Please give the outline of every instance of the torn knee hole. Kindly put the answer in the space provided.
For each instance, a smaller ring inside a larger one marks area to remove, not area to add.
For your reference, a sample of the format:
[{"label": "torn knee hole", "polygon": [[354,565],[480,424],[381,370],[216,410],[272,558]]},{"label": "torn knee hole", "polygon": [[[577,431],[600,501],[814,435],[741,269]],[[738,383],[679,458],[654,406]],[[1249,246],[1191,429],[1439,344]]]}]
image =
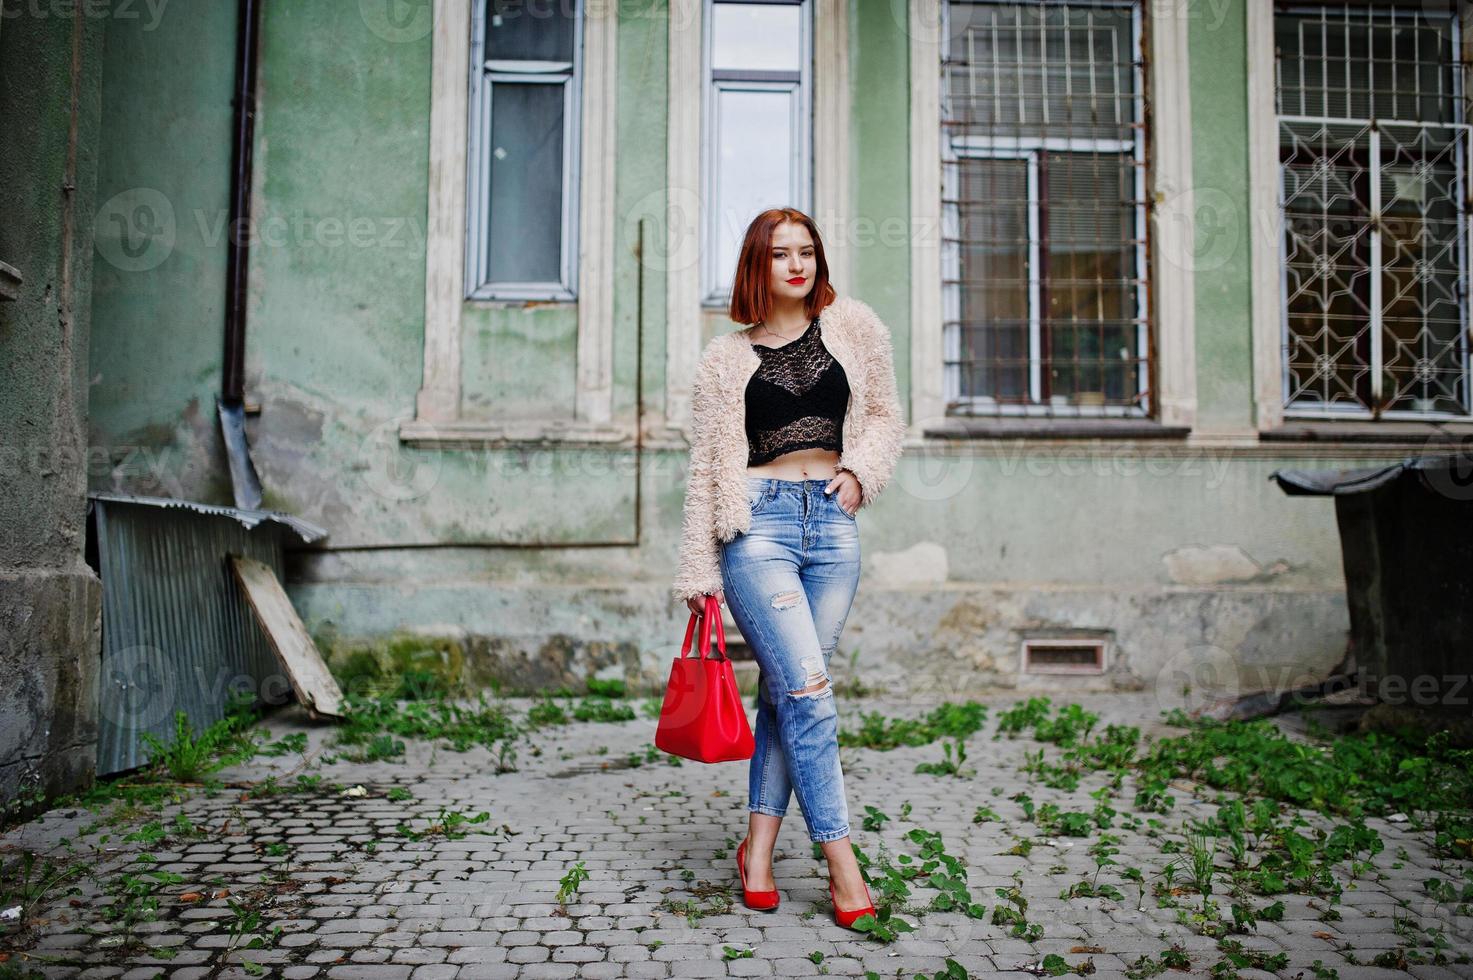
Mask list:
[{"label": "torn knee hole", "polygon": [[799,592],[795,591],[787,591],[774,594],[771,600],[771,606],[776,609],[785,609],[794,607],[799,603],[801,596]]},{"label": "torn knee hole", "polygon": [[807,673],[806,677],[809,685],[797,691],[788,692],[792,697],[820,697],[828,690],[828,678],[826,674],[823,661],[819,658],[811,657],[804,657],[802,665]]},{"label": "torn knee hole", "polygon": [[817,697],[822,695],[828,688],[828,680],[824,679],[815,684],[797,691],[790,691],[789,694],[796,697]]}]

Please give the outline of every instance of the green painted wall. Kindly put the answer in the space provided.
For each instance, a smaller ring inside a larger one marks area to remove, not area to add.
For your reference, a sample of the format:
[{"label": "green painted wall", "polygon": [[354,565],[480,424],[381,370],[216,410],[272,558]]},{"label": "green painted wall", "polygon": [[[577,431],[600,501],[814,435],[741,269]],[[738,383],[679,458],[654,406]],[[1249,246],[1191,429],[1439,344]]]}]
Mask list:
[{"label": "green painted wall", "polygon": [[[471,654],[510,662],[540,648],[561,671],[595,645],[592,663],[629,662],[684,616],[663,597],[673,570],[684,479],[684,452],[647,452],[640,514],[632,454],[549,448],[489,451],[406,448],[396,437],[421,385],[431,56],[428,20],[384,21],[382,5],[269,4],[265,12],[248,339],[248,393],[263,406],[249,428],[269,502],[329,527],[331,555],[300,557],[292,570],[292,594],[312,628],[363,636],[406,629],[467,636]],[[1338,616],[1339,551],[1329,504],[1285,498],[1265,479],[1273,467],[1356,462],[1185,453],[1175,446],[1120,454],[1109,443],[1094,448],[982,444],[911,451],[889,493],[863,522],[868,576],[903,568],[919,591],[895,590],[899,620],[911,621],[949,590],[992,584],[1026,595],[1066,595],[1077,624],[1137,619],[1160,632],[1207,621],[1198,606],[1229,590],[1238,617],[1267,594],[1311,595],[1322,615]],[[94,437],[140,461],[94,482],[220,502],[230,499],[212,411],[219,370],[224,243],[206,234],[226,208],[232,14],[174,7],[156,30],[125,29],[109,47],[102,197],[160,192],[176,214],[172,245],[163,259],[144,269],[109,267],[98,286]],[[642,347],[645,410],[658,411],[664,392],[665,290],[659,261],[641,267],[634,250],[639,217],[650,218],[645,248],[658,250],[665,212],[667,23],[664,4],[619,5],[617,156],[582,162],[585,176],[615,166],[614,369],[616,415],[632,422]],[[871,303],[892,327],[902,399],[910,388],[910,242],[916,234],[909,203],[909,48],[904,3],[850,3],[854,224],[835,230],[852,247],[854,281],[838,287]],[[483,307],[465,315],[463,381],[468,418],[571,416],[577,314],[571,306]],[[1222,16],[1194,19],[1190,46],[1196,184],[1231,202],[1247,201],[1243,0],[1234,0]],[[1197,382],[1202,423],[1217,429],[1252,422],[1247,235],[1223,262],[1197,271]],[[1139,592],[1182,604],[1159,622],[1132,597]],[[133,207],[117,225],[142,242],[146,212]],[[1016,614],[1047,627],[1061,613]],[[1269,637],[1278,623],[1267,613],[1258,633]],[[1241,203],[1227,215],[1247,227]],[[1109,610],[1087,597],[1110,594]]]},{"label": "green painted wall", "polygon": [[916,227],[910,218],[909,38],[905,3],[850,1],[851,173],[853,178],[852,227],[836,230],[845,237],[853,252],[853,282],[839,287],[870,304],[891,329],[898,385],[903,393],[909,388],[910,296],[910,252],[913,236],[934,232]]},{"label": "green painted wall", "polygon": [[[263,408],[247,425],[268,502],[329,526],[334,545],[627,539],[632,533],[633,483],[627,466],[589,464],[587,451],[455,452],[401,446],[395,436],[399,421],[411,417],[422,376],[430,67],[428,21],[384,21],[375,5],[268,5],[263,24],[247,348],[247,394]],[[230,502],[212,404],[219,384],[225,240],[211,237],[228,207],[230,72],[233,56],[234,12],[199,8],[168,17],[153,31],[125,31],[110,51],[104,184],[141,240],[152,213],[127,206],[141,199],[173,210],[168,243],[128,269],[110,268],[99,288],[97,440],[112,446],[125,469],[94,483],[218,502]],[[615,380],[617,411],[632,415],[637,335],[633,214],[661,212],[646,200],[663,189],[664,153],[664,99],[665,17],[662,9],[631,8],[621,21]],[[464,404],[468,418],[571,417],[576,345],[576,310],[564,307],[471,308],[465,317]],[[645,408],[663,392],[663,286],[647,275],[644,308]],[[598,481],[598,506],[590,508],[587,473],[614,474]],[[584,160],[589,175],[615,161]]]},{"label": "green painted wall", "polygon": [[[340,419],[311,421],[348,427],[348,432],[321,431],[323,436],[344,436],[362,427],[362,419],[412,411],[422,354],[430,67],[428,37],[373,29],[356,4],[269,4],[263,26],[261,114],[258,121],[256,168],[257,206],[262,225],[287,231],[253,253],[249,348],[252,385],[273,393],[259,420],[266,439],[283,436],[283,415],[307,411],[305,403],[324,399],[334,404]],[[283,408],[280,399],[304,402]]]},{"label": "green painted wall", "polygon": [[[269,502],[325,524],[335,547],[556,542],[591,546],[558,558],[590,575],[625,560],[650,582],[666,578],[682,491],[678,453],[647,456],[645,521],[664,541],[646,550],[597,547],[633,539],[634,476],[627,455],[580,450],[471,451],[405,447],[396,439],[399,422],[412,416],[421,376],[431,51],[427,17],[390,23],[376,5],[269,5],[264,20],[248,335],[248,392],[263,408],[249,428]],[[115,201],[103,238],[97,294],[93,438],[112,447],[118,470],[93,482],[221,502],[230,500],[212,407],[219,375],[225,241],[217,233],[227,206],[233,14],[172,7],[156,26],[127,25],[108,41],[101,197]],[[913,230],[909,204],[908,34],[903,5],[854,3],[850,5],[854,223],[834,231],[853,248],[854,283],[840,286],[873,304],[893,328],[901,395],[909,389],[909,251]],[[638,217],[650,217],[648,249],[657,247],[664,205],[666,22],[663,4],[621,9],[617,158],[583,161],[585,175],[616,166],[615,367],[617,413],[628,420],[636,399],[635,361],[642,341],[646,409],[657,410],[664,389],[664,284],[657,262],[646,267],[641,298],[634,248]],[[468,309],[463,337],[465,414],[487,419],[570,413],[576,354],[576,312],[570,305],[509,308],[484,305]],[[1195,157],[1199,184],[1246,201],[1243,6],[1237,2],[1223,16],[1194,19],[1191,34]],[[1224,263],[1197,274],[1198,376],[1203,419],[1214,425],[1244,425],[1251,416],[1246,240]],[[948,512],[1010,508],[1021,549],[1060,527],[1055,507],[1072,512],[1119,489],[1085,475],[1062,486],[1035,485],[994,460],[981,459],[975,469],[988,483],[946,501]],[[1134,540],[1128,523],[1096,563],[1071,554],[1064,577],[1098,583],[1154,580],[1161,559],[1111,559]],[[1167,482],[1136,478],[1129,486],[1141,513],[1170,514],[1176,490]],[[158,197],[173,214],[167,247],[147,249],[152,205]],[[961,555],[955,567],[959,578],[1007,575],[973,555]],[[494,549],[471,557],[471,568],[511,557]],[[886,524],[880,540],[899,543],[910,529]],[[1053,551],[1031,550],[1046,567]]]},{"label": "green painted wall", "polygon": [[109,461],[91,474],[92,487],[176,496],[219,503],[232,502],[215,427],[214,396],[219,391],[229,184],[235,23],[234,4],[189,4],[164,7],[159,17],[117,18],[110,22],[103,62],[102,132],[96,149],[99,157],[96,276],[94,285],[91,439]]},{"label": "green painted wall", "polygon": [[1238,0],[1209,4],[1204,0],[1192,6],[1197,16],[1189,17],[1189,49],[1191,89],[1193,181],[1197,196],[1196,289],[1195,317],[1198,427],[1206,429],[1252,430],[1255,424],[1253,415],[1250,278],[1251,274],[1248,149],[1246,1]]}]

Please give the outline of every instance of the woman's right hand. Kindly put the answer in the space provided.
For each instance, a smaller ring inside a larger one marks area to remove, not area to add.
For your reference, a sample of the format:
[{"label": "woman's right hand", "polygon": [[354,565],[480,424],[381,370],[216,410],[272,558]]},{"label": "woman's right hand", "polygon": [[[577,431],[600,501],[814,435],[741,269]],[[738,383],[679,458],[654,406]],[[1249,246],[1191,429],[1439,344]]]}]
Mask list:
[{"label": "woman's right hand", "polygon": [[[697,616],[705,614],[706,598],[706,594],[695,596],[687,598],[687,604],[690,611]],[[718,590],[715,595],[719,604],[724,605],[724,590]]]}]

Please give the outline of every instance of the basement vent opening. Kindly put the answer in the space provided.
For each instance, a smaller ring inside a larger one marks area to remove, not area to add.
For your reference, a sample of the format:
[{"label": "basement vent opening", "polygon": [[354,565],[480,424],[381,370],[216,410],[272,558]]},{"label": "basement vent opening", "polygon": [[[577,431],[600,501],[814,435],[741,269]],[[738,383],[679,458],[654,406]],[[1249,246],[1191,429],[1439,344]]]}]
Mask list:
[{"label": "basement vent opening", "polygon": [[1023,641],[1023,672],[1037,674],[1103,674],[1105,669],[1105,640],[1056,640],[1034,639]]}]

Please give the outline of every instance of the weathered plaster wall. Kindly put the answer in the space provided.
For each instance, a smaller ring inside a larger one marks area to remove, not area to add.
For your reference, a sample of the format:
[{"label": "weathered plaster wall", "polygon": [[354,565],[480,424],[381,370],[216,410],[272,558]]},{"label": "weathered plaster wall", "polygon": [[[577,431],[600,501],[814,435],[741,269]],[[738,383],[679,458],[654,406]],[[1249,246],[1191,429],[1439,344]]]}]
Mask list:
[{"label": "weathered plaster wall", "polygon": [[1198,208],[1193,264],[1196,278],[1196,307],[1195,318],[1198,427],[1218,431],[1251,431],[1254,425],[1250,275],[1251,271],[1250,232],[1263,226],[1250,222],[1249,201],[1246,3],[1252,0],[1198,0],[1189,11],[1193,172]]},{"label": "weathered plaster wall", "polygon": [[97,731],[96,697],[99,663],[99,582],[84,562],[88,330],[97,135],[104,19],[68,14],[61,7],[8,4],[0,41],[0,188],[0,257],[24,276],[18,300],[0,302],[0,624],[0,786],[0,803],[40,791],[48,796],[84,788],[94,778]]},{"label": "weathered plaster wall", "polygon": [[909,388],[910,300],[910,252],[913,238],[933,240],[937,229],[923,227],[912,220],[909,199],[910,161],[909,118],[909,44],[904,3],[870,3],[854,0],[850,4],[851,44],[851,168],[854,201],[852,226],[825,233],[842,235],[852,255],[854,282],[838,287],[859,296],[872,306],[891,329],[896,356],[897,383],[902,391]]},{"label": "weathered plaster wall", "polygon": [[[1075,682],[1098,686],[1159,686],[1164,696],[1205,681],[1246,688],[1325,671],[1344,651],[1346,625],[1333,511],[1317,502],[1285,498],[1266,478],[1277,465],[1358,465],[1356,459],[1288,459],[1174,450],[1119,452],[1113,446],[1005,445],[957,455],[910,452],[885,500],[860,519],[865,535],[864,579],[834,669],[844,672],[851,658],[866,682],[941,691],[996,684],[1066,687],[1066,680],[1019,677],[1019,647],[1023,636],[1081,631],[1110,639],[1109,675]],[[494,563],[473,552],[348,553],[313,561],[294,593],[318,625],[367,637],[410,628],[460,640],[484,677],[516,686],[575,684],[589,672],[614,669],[658,683],[680,635],[685,610],[671,609],[658,590],[669,570],[678,494],[649,531],[656,540],[640,551],[609,549],[588,566],[577,550],[498,555]],[[886,5],[853,6],[855,222],[845,233],[854,249],[856,285],[893,328],[901,389],[908,387],[909,241],[907,106],[908,42]],[[1198,359],[1211,419],[1248,419],[1246,251],[1198,282],[1205,351]],[[1239,14],[1194,22],[1194,45],[1205,49],[1193,77],[1244,77],[1240,64],[1224,75],[1223,60],[1242,57]],[[1215,140],[1242,144],[1244,93],[1229,88],[1220,98],[1237,106],[1224,136],[1207,101],[1201,126],[1207,173],[1225,181],[1242,162],[1242,148],[1214,158]],[[621,104],[640,98],[647,116],[621,126],[620,147],[634,147],[656,124],[661,92],[630,77],[630,48],[642,31],[626,23],[621,58]],[[640,152],[619,158],[621,194],[628,168],[659,164]],[[401,583],[390,591],[373,584],[393,578]]]},{"label": "weathered plaster wall", "polygon": [[[632,457],[589,450],[442,451],[401,447],[396,425],[411,414],[421,375],[430,52],[428,25],[376,23],[357,5],[270,5],[266,12],[257,160],[259,242],[253,254],[248,383],[263,410],[250,429],[271,502],[330,527],[329,551],[293,559],[289,589],[310,626],[326,637],[373,642],[400,631],[458,639],[471,676],[521,686],[572,683],[597,670],[661,680],[686,616],[663,596],[673,570],[685,471],[684,451],[650,450],[641,461],[638,525]],[[1112,638],[1112,673],[1089,684],[1172,687],[1181,664],[1223,665],[1248,678],[1272,663],[1319,671],[1340,659],[1346,628],[1337,539],[1329,503],[1285,498],[1266,479],[1275,466],[1366,465],[1364,459],[1278,459],[1270,452],[1194,455],[1167,447],[1122,453],[1108,442],[1087,450],[1055,444],[911,450],[880,505],[862,515],[864,578],[834,669],[854,657],[865,679],[897,686],[1059,683],[1017,675],[1018,639],[1031,632],[1087,630]],[[133,281],[120,309],[159,325],[115,336],[99,369],[110,401],[98,428],[108,439],[171,451],[160,488],[203,499],[225,500],[210,404],[218,370],[220,272],[224,247],[208,253],[181,233],[176,254]],[[909,245],[908,158],[908,41],[893,4],[851,3],[855,224],[843,233],[854,250],[854,293],[873,304],[893,330],[902,400],[909,387]],[[665,187],[666,23],[659,3],[620,7],[617,159],[583,164],[616,167],[615,409],[633,418],[639,329],[631,218]],[[463,378],[469,415],[522,417],[570,412],[576,326],[569,307],[469,309]],[[1241,197],[1246,179],[1242,2],[1191,26],[1197,179]],[[1246,238],[1224,264],[1197,277],[1197,373],[1204,420],[1222,429],[1252,419]],[[186,83],[172,101],[194,120],[182,145],[223,155],[196,170],[174,142],[139,134],[135,157],[190,206],[224,206],[229,101],[217,97],[225,77]],[[190,78],[186,55],[224,59],[232,27],[221,16],[189,11],[201,20],[188,36],[165,34],[138,53]],[[653,264],[644,277],[642,338],[646,411],[661,410],[665,337],[663,284]],[[116,94],[156,132],[174,117],[152,102],[142,67],[130,90]],[[109,186],[133,187],[128,161]],[[147,487],[148,479],[123,473],[118,482]],[[141,409],[126,395],[147,390]]]},{"label": "weathered plaster wall", "polygon": [[169,4],[155,16],[121,19],[112,25],[106,49],[101,140],[99,146],[97,275],[94,284],[91,439],[99,455],[91,474],[92,488],[161,495],[224,504],[233,503],[215,418],[214,399],[220,387],[230,175],[235,19],[234,4]]}]

